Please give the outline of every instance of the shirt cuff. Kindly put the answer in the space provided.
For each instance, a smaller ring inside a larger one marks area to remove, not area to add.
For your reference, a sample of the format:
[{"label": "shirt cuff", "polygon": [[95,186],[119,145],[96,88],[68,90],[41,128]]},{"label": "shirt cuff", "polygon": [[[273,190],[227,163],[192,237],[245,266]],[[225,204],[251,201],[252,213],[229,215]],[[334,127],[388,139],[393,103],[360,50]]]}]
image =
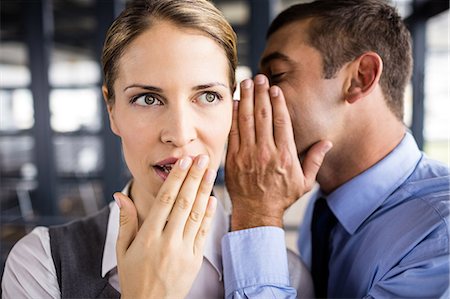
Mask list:
[{"label": "shirt cuff", "polygon": [[271,286],[286,287],[290,285],[284,229],[276,227],[259,227],[249,229],[236,231],[228,233],[222,238],[222,250],[224,271],[225,293],[227,299],[230,293],[243,291],[246,287]]}]

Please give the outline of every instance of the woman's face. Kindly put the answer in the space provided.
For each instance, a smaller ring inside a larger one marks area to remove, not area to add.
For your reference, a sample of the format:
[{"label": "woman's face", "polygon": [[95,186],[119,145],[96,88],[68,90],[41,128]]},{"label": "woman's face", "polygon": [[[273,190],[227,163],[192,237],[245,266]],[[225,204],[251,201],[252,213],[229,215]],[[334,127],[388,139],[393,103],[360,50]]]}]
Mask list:
[{"label": "woman's face", "polygon": [[[195,30],[181,29],[165,21],[157,23],[139,36],[128,46],[120,59],[117,78],[114,83],[115,103],[108,107],[112,131],[121,138],[125,160],[134,179],[131,194],[139,210],[151,208],[151,199],[155,197],[172,166],[180,157],[188,155],[194,157],[200,154],[207,154],[210,158],[210,168],[218,169],[231,125],[232,107],[232,97],[228,75],[228,61],[224,51],[214,40]],[[105,97],[107,92],[104,88]]]}]

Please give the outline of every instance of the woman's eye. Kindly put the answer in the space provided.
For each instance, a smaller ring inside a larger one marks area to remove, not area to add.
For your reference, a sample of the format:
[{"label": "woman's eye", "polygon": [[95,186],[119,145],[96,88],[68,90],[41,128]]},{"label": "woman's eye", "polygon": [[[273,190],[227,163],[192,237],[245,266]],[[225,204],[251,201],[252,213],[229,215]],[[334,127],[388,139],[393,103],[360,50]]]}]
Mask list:
[{"label": "woman's eye", "polygon": [[220,95],[214,92],[206,92],[199,96],[200,101],[204,102],[205,103],[213,103],[221,99]]},{"label": "woman's eye", "polygon": [[156,96],[149,94],[144,94],[146,95],[141,95],[136,97],[133,99],[133,103],[136,103],[137,105],[146,106],[158,105],[162,105],[162,103]]}]

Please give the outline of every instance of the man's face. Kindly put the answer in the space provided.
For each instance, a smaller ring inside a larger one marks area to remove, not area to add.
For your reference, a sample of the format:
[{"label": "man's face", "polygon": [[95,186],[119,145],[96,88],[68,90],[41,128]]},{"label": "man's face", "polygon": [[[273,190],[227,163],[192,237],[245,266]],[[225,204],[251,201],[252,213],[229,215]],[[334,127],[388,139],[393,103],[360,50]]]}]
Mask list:
[{"label": "man's face", "polygon": [[320,52],[306,43],[306,30],[309,25],[309,20],[291,23],[281,28],[269,37],[261,62],[261,70],[269,79],[272,85],[280,86],[284,94],[292,120],[296,145],[300,157],[309,147],[320,140],[326,139],[336,142],[338,133],[343,131],[344,122],[342,109],[345,104],[343,100],[344,84],[343,77],[339,71],[333,79],[324,79],[322,58]]}]

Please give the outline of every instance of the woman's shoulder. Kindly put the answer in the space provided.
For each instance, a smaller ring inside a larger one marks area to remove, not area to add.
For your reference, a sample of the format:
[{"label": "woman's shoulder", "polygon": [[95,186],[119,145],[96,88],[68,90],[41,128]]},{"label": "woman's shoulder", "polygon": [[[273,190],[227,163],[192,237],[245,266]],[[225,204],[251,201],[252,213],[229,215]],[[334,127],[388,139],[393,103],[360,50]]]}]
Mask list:
[{"label": "woman's shoulder", "polygon": [[22,259],[38,258],[51,257],[50,247],[49,230],[47,227],[37,226],[29,233],[20,239],[13,247],[9,255],[8,254],[8,259]]},{"label": "woman's shoulder", "polygon": [[36,227],[30,233],[26,235],[17,242],[9,253],[5,266],[2,282],[2,289],[4,298],[10,298],[25,297],[32,298],[43,297],[58,298],[60,294],[56,276],[56,272],[51,254],[48,228],[44,227]]},{"label": "woman's shoulder", "polygon": [[306,265],[302,261],[298,255],[289,249],[287,249],[288,264],[291,284],[297,291],[297,298],[314,298],[314,292],[312,279],[309,271]]}]

